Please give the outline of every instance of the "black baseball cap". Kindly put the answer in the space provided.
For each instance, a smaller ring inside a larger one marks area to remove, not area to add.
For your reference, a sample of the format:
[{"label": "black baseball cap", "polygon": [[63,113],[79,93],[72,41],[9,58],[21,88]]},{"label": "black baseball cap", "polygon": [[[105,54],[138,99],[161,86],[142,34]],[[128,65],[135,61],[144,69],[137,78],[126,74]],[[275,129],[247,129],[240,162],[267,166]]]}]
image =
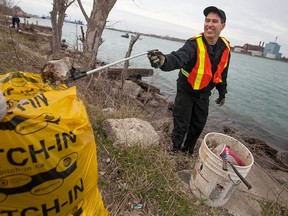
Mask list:
[{"label": "black baseball cap", "polygon": [[210,12],[214,12],[218,14],[225,24],[226,20],[226,16],[224,11],[214,6],[210,6],[206,8],[205,8],[203,12],[205,16],[206,17]]}]

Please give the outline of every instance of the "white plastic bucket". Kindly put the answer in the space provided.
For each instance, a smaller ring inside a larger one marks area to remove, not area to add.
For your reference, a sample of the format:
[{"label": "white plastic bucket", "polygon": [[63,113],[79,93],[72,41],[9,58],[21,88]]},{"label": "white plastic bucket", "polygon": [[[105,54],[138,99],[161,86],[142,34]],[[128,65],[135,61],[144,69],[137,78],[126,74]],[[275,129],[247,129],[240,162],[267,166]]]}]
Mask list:
[{"label": "white plastic bucket", "polygon": [[[240,142],[233,138],[224,134],[218,133],[208,133],[204,138],[199,150],[199,156],[191,176],[190,183],[190,187],[194,195],[198,198],[204,201],[207,205],[215,207],[221,206],[225,204],[229,199],[236,187],[241,181],[230,165],[229,164],[227,172],[222,169],[223,165],[223,161],[219,154],[223,145],[225,144],[229,146],[233,151],[245,164],[245,166],[239,166],[235,165],[240,174],[244,177],[247,175],[254,162],[253,156],[249,150]],[[214,153],[212,152],[211,146],[215,146]]]}]

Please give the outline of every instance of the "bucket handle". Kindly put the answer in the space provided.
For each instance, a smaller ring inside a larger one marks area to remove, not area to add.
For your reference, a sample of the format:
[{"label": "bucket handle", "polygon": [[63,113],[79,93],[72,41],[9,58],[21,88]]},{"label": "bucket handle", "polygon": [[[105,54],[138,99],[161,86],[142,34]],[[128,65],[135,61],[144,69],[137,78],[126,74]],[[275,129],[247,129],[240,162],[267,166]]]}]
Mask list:
[{"label": "bucket handle", "polygon": [[[222,166],[223,164],[222,168],[224,171],[228,171],[228,161],[227,157],[222,157],[223,162]],[[235,187],[236,186],[238,185],[242,182],[240,181],[234,182],[234,180],[232,179],[230,174],[228,174],[229,179],[231,180]]]},{"label": "bucket handle", "polygon": [[233,184],[237,186],[237,185],[241,183],[241,181],[248,187],[248,189],[249,191],[252,187],[249,183],[240,173],[236,168],[227,158],[228,157],[222,157],[223,163],[222,169],[226,171],[228,171],[228,164],[230,164],[230,165],[239,178],[242,180],[238,182],[240,183],[235,183],[232,179],[230,175],[229,173],[228,175],[230,179],[233,183]]},{"label": "bucket handle", "polygon": [[242,182],[239,180],[236,182],[235,183],[233,179],[232,179],[230,174],[228,174],[228,175],[229,178],[236,187],[238,185]]},{"label": "bucket handle", "polygon": [[[249,191],[252,187],[249,183],[239,172],[233,164],[229,161],[228,162],[231,166],[234,171],[241,180],[248,188]],[[230,176],[229,178],[231,179]],[[233,180],[232,182],[234,183]]]}]

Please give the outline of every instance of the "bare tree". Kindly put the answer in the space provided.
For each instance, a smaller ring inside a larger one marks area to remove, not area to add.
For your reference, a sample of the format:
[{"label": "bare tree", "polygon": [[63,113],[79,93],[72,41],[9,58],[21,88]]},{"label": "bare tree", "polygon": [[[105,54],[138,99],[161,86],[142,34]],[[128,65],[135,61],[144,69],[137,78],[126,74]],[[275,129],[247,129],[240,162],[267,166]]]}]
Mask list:
[{"label": "bare tree", "polygon": [[77,1],[82,12],[87,22],[87,29],[85,37],[83,44],[83,66],[87,69],[95,68],[96,64],[96,58],[98,53],[98,49],[102,42],[102,38],[101,37],[106,24],[106,21],[111,10],[115,4],[117,0],[93,0],[93,8],[92,10],[89,19],[83,7],[80,0],[77,0]]},{"label": "bare tree", "polygon": [[66,13],[67,8],[76,0],[53,0],[53,8],[51,12],[50,11],[51,16],[52,32],[52,53],[53,51],[52,58],[55,59],[60,59],[61,57],[61,46],[62,30],[63,24],[65,19]]},{"label": "bare tree", "polygon": [[10,9],[15,5],[14,0],[0,0],[0,5]]},{"label": "bare tree", "polygon": [[12,9],[15,5],[14,0],[0,0],[0,13],[4,15],[11,15],[12,13]]}]

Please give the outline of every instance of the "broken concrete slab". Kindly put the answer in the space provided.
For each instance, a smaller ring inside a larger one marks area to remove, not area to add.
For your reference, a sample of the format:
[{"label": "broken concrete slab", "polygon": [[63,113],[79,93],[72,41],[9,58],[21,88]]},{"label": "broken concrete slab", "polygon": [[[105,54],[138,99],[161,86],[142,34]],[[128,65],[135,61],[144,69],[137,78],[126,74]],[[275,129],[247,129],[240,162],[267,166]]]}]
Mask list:
[{"label": "broken concrete slab", "polygon": [[159,144],[160,137],[155,131],[151,124],[148,122],[140,119],[134,118],[127,118],[125,119],[108,119],[103,122],[103,126],[105,133],[109,139],[113,142],[113,145],[133,146],[139,144],[142,146],[146,147],[154,144],[157,145]]}]

